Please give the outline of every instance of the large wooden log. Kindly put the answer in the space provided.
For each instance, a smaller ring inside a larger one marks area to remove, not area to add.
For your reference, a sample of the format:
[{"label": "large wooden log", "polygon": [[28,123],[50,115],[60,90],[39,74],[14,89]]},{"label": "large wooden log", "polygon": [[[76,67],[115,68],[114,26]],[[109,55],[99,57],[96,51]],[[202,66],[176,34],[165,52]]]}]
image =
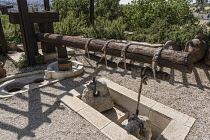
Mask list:
[{"label": "large wooden log", "polygon": [[[191,60],[191,56],[189,53],[170,50],[162,50],[161,54],[160,52],[160,57],[158,58],[157,63],[160,67],[166,67],[179,70],[185,72],[192,72],[193,64]],[[85,49],[85,45],[89,39],[88,38],[84,38],[68,36],[64,36],[55,34],[43,33],[38,33],[37,36],[37,41],[44,42],[50,42],[50,43],[66,45],[71,46],[76,48]],[[148,47],[144,46],[141,46],[137,44],[138,45],[130,45],[127,50],[126,53],[126,59],[128,59],[139,62],[150,63],[151,65],[153,57],[157,49],[155,48]],[[121,57],[121,51],[124,47],[126,44],[122,43],[112,42],[110,42],[107,47],[106,53],[112,56]],[[106,41],[97,39],[90,41],[88,49],[90,51],[99,52],[103,53],[102,49]]]}]

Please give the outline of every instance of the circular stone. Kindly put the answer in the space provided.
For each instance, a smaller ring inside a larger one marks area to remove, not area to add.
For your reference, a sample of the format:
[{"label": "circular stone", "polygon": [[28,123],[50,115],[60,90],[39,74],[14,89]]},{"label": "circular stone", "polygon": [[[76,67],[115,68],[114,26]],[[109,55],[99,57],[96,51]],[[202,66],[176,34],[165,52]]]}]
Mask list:
[{"label": "circular stone", "polygon": [[58,66],[58,62],[54,62],[48,65],[46,72],[45,70],[45,74],[44,78],[47,79],[56,79],[60,80],[62,79],[71,77],[79,75],[82,73],[83,73],[84,69],[84,68],[83,64],[77,61],[72,61],[72,70],[66,71],[59,71]]}]

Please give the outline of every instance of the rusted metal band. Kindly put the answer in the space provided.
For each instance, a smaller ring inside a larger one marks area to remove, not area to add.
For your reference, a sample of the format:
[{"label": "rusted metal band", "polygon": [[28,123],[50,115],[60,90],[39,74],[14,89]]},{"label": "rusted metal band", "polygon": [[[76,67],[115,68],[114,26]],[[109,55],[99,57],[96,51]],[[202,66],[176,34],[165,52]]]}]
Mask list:
[{"label": "rusted metal band", "polygon": [[152,62],[152,68],[154,77],[156,80],[156,75],[157,65],[158,67],[157,61],[163,49],[163,47],[159,47],[156,51],[153,57]]},{"label": "rusted metal band", "polygon": [[85,47],[85,53],[87,53],[89,60],[90,58],[88,47],[91,41],[95,39],[91,38],[86,42]]},{"label": "rusted metal band", "polygon": [[106,54],[106,50],[110,42],[114,42],[114,40],[108,40],[105,44],[101,50],[104,52],[105,62],[107,67],[107,61]]}]

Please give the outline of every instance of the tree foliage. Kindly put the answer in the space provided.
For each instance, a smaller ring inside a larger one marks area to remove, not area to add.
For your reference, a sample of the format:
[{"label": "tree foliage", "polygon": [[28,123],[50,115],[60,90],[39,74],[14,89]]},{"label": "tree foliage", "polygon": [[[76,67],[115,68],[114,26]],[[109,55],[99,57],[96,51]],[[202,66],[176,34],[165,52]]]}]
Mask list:
[{"label": "tree foliage", "polygon": [[[187,0],[134,0],[129,4],[124,6],[119,4],[119,0],[95,0],[95,20],[94,25],[90,25],[89,17],[90,9],[89,0],[52,0],[53,4],[52,7],[55,11],[59,12],[60,18],[60,22],[54,23],[55,33],[66,35],[81,35],[93,38],[118,39],[127,39],[140,41],[152,43],[164,43],[168,40],[174,40],[178,42],[183,45],[189,40],[193,38],[197,33],[203,33],[209,35],[205,26],[195,24],[197,20],[193,15],[190,9],[190,2]],[[13,25],[9,24],[8,17],[3,16],[2,19],[3,23],[3,27],[5,31],[6,37],[9,40],[16,40],[16,42],[20,42],[20,30],[19,25]],[[125,35],[125,31],[135,32],[133,35]],[[34,27],[38,28],[37,26]]]}]

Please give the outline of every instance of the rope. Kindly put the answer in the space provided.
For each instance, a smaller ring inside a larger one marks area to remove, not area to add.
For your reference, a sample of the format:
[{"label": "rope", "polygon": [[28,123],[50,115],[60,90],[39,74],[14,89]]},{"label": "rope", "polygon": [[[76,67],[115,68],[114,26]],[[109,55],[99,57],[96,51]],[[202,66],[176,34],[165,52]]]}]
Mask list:
[{"label": "rope", "polygon": [[89,59],[90,59],[90,57],[88,47],[91,41],[95,39],[91,38],[87,40],[89,41],[86,42],[85,49],[85,53],[87,54]]},{"label": "rope", "polygon": [[147,81],[147,76],[146,78],[145,74],[147,67],[144,67],[141,73],[141,79],[140,86],[138,94],[138,98],[137,105],[136,114],[138,117],[139,113],[139,109],[140,99],[142,91],[142,88],[143,84],[147,84],[146,79]]},{"label": "rope", "polygon": [[131,43],[129,43],[125,45],[121,51],[121,57],[123,57],[124,65],[125,70],[127,70],[126,65],[126,51],[130,45],[135,45]]},{"label": "rope", "polygon": [[98,66],[103,59],[105,57],[102,57],[96,64],[95,74],[93,78],[93,82],[94,86],[93,94],[96,95],[97,91],[96,90],[96,79],[98,72]]},{"label": "rope", "polygon": [[157,61],[163,49],[163,47],[159,47],[156,51],[153,57],[152,62],[152,68],[154,77],[156,80],[156,75],[157,65],[158,67]]},{"label": "rope", "polygon": [[104,52],[104,56],[106,65],[107,67],[107,61],[106,54],[106,50],[110,42],[113,42],[115,40],[110,40],[106,42],[101,50]]}]

